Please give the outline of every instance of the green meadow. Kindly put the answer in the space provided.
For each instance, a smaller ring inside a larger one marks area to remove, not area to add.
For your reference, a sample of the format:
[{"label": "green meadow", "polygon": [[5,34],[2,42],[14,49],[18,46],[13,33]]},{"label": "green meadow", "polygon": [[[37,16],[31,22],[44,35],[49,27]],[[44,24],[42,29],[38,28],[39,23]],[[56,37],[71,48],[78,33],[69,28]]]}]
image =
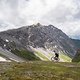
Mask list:
[{"label": "green meadow", "polygon": [[30,61],[28,62],[29,61],[21,63],[11,62],[6,63],[8,62],[0,62],[0,80],[80,80],[80,63],[68,63],[64,62],[62,63],[60,62],[56,63],[58,62],[44,61]]}]

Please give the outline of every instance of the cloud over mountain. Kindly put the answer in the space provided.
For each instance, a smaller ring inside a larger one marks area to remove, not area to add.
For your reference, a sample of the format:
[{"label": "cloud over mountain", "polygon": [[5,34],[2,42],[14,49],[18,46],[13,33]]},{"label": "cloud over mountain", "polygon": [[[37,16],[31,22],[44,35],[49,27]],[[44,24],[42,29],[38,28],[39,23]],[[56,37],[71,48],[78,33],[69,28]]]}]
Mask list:
[{"label": "cloud over mountain", "polygon": [[80,30],[80,25],[79,27],[80,23],[80,0],[0,0],[0,24],[1,22],[0,30],[4,30],[12,28],[16,28],[24,25],[27,25],[35,23],[40,22],[44,24],[52,24],[57,27],[64,31],[65,33],[71,37],[75,38],[79,37],[80,33],[79,34]]}]

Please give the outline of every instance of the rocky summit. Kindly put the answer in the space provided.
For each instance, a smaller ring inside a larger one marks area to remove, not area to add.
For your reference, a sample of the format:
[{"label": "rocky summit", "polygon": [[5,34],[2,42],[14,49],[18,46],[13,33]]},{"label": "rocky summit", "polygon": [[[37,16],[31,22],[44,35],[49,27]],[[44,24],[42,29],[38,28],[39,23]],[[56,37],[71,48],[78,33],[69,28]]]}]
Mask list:
[{"label": "rocky summit", "polygon": [[[54,55],[54,50],[58,52],[60,54],[62,54],[68,56],[72,58],[75,55],[76,51],[76,47],[73,41],[64,33],[59,29],[55,27],[52,25],[47,25],[49,26],[43,25],[42,26],[39,22],[38,24],[35,25],[35,24],[28,26],[24,26],[20,28],[16,29],[9,30],[2,32],[0,32],[0,47],[3,49],[5,49],[9,51],[10,52],[15,53],[14,51],[15,50],[19,51],[24,50],[30,51],[31,52],[36,56],[43,60],[46,60],[43,58],[45,57],[49,59],[50,61],[51,56]],[[17,57],[19,54],[17,51],[16,53],[18,53]],[[41,56],[42,55],[44,55],[44,57]],[[40,53],[42,54],[39,54]]]}]

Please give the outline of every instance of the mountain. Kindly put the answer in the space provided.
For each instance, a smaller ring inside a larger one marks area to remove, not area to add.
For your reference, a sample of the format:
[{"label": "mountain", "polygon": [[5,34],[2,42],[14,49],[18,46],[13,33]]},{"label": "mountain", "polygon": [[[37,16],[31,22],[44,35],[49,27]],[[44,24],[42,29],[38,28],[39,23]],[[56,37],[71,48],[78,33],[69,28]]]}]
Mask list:
[{"label": "mountain", "polygon": [[80,40],[76,39],[72,39],[77,48],[77,51],[75,55],[72,60],[72,62],[80,62]]},{"label": "mountain", "polygon": [[[51,60],[51,58],[54,54],[54,50],[60,54],[60,57],[64,58],[62,60],[65,58],[67,60],[68,58],[68,60],[73,57],[74,57],[74,56],[76,52],[76,47],[73,41],[74,40],[72,40],[64,33],[59,29],[55,27],[52,25],[47,25],[49,26],[42,25],[39,23],[35,25],[34,24],[29,26],[25,26],[17,29],[8,30],[3,32],[0,32],[0,44],[1,48],[5,49],[12,53],[13,53],[18,56],[24,58],[22,59],[33,60]],[[31,57],[30,59],[28,58]]]},{"label": "mountain", "polygon": [[79,48],[80,50],[80,40],[76,39],[72,39],[72,40],[76,46],[78,50]]},{"label": "mountain", "polygon": [[72,60],[72,62],[80,62],[80,49],[78,49],[76,54]]}]

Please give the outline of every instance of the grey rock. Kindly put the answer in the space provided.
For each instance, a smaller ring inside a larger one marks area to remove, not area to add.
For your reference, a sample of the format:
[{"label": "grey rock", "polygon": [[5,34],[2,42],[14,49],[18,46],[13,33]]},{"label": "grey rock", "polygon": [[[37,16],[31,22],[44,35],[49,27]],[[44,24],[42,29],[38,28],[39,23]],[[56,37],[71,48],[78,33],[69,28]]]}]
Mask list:
[{"label": "grey rock", "polygon": [[[10,48],[10,47],[14,48],[12,47],[16,48],[15,47],[19,49],[24,48],[22,49],[26,49],[30,46],[34,47],[34,48],[38,47],[42,47],[42,48],[51,50],[52,51],[57,50],[59,52],[61,51],[68,55],[72,57],[75,55],[76,51],[76,47],[73,41],[64,33],[59,29],[55,27],[52,25],[47,25],[49,26],[42,25],[38,23],[39,24],[29,26],[25,26],[20,28],[6,31],[2,32],[0,32],[0,46],[4,47],[3,46],[5,43],[6,45],[6,49]],[[6,39],[10,41],[8,42],[4,41],[7,40]]]}]

